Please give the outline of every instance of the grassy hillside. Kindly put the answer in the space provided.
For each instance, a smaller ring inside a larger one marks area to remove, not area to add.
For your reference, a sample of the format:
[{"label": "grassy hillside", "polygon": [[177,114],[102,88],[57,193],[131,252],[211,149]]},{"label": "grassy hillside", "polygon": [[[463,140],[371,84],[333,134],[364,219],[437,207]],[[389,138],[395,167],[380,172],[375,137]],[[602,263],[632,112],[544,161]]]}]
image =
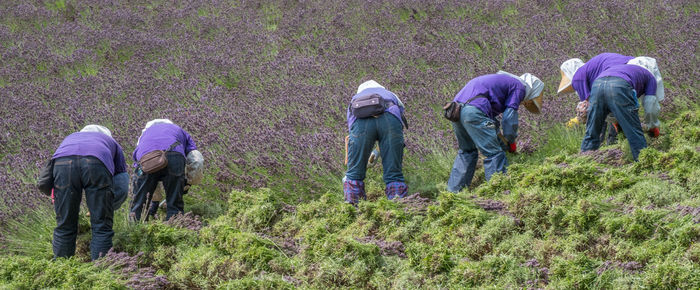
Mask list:
[{"label": "grassy hillside", "polygon": [[[242,1],[159,1],[123,2],[55,0],[46,1],[1,1],[0,6],[0,225],[0,288],[317,288],[340,287],[369,288],[700,288],[700,133],[698,47],[700,6],[692,1],[581,1]],[[89,262],[89,221],[81,215],[78,251],[74,259],[51,261],[51,235],[55,221],[50,202],[31,188],[39,169],[65,136],[90,123],[106,124],[129,156],[147,120],[167,116],[190,132],[208,162],[205,181],[184,198],[187,215],[170,222],[127,223],[125,206],[116,212],[114,251],[98,263]],[[554,97],[561,62],[572,57],[586,59],[605,51],[656,57],[664,77],[667,98],[662,104],[662,135],[633,163],[625,140],[594,153],[578,154],[583,129],[561,126],[572,115],[576,97]],[[532,72],[545,82],[543,115],[533,115],[521,109],[518,155],[509,154],[509,171],[484,184],[482,168],[478,170],[472,188],[455,195],[444,189],[457,146],[449,122],[440,116],[440,108],[471,78],[501,69],[515,73]],[[411,197],[395,202],[384,199],[380,165],[369,169],[367,183],[369,200],[355,208],[342,202],[342,140],[346,133],[345,108],[358,83],[371,78],[397,93],[407,105],[408,123],[404,167]]]}]

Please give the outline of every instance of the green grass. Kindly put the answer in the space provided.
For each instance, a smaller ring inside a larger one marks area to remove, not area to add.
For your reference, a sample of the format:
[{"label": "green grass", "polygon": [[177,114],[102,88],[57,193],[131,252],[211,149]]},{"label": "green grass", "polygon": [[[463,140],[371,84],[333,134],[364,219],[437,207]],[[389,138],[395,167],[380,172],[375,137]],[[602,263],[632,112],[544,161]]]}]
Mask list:
[{"label": "green grass", "polygon": [[[144,252],[143,260],[179,288],[208,288],[379,287],[437,288],[445,287],[510,288],[530,287],[565,288],[693,288],[700,284],[700,247],[700,226],[693,216],[683,215],[677,210],[678,206],[700,206],[700,151],[697,147],[698,133],[693,128],[700,120],[700,109],[679,114],[669,125],[687,129],[668,132],[670,145],[658,140],[642,152],[637,163],[629,162],[620,166],[602,164],[576,153],[582,132],[580,128],[555,127],[547,135],[548,142],[532,154],[511,155],[508,175],[497,175],[488,183],[481,182],[472,189],[456,195],[443,190],[452,156],[429,156],[422,171],[407,168],[413,190],[431,198],[424,211],[417,211],[404,204],[384,199],[379,168],[370,169],[367,182],[369,200],[361,202],[357,208],[342,202],[341,188],[328,179],[329,191],[316,199],[290,206],[284,192],[277,189],[255,189],[230,192],[224,205],[211,199],[187,198],[187,208],[202,210],[209,205],[219,208],[205,215],[206,226],[199,231],[175,227],[159,221],[143,224],[128,224],[125,209],[119,209],[115,219],[114,249],[135,255]],[[97,281],[121,285],[125,281],[111,270],[79,262],[89,260],[87,219],[82,216],[77,256],[73,259],[51,262],[50,233],[54,223],[51,210],[35,212],[9,236],[11,252],[0,259],[0,284],[30,288],[37,284],[29,277],[39,277],[43,287],[62,287],[64,280]],[[37,274],[38,268],[69,264],[71,271],[55,274],[55,280]],[[483,198],[497,200],[505,205],[504,211],[486,211],[478,204]],[[403,257],[387,252],[366,237],[382,243],[400,243]],[[622,263],[638,263],[634,270],[625,269]],[[526,261],[537,260],[537,266],[527,266]],[[618,144],[601,150],[620,149]]]},{"label": "green grass", "polygon": [[[453,156],[433,154],[424,158],[421,168],[405,168],[412,190],[430,198],[430,204],[422,213],[384,198],[380,167],[369,169],[367,183],[369,201],[361,202],[358,209],[343,203],[338,180],[331,177],[319,180],[329,191],[318,198],[289,207],[294,202],[282,187],[271,189],[252,189],[227,193],[227,201],[213,188],[195,188],[203,194],[186,197],[187,208],[205,217],[206,226],[198,232],[171,226],[159,221],[146,224],[128,224],[124,207],[115,216],[114,249],[135,255],[144,252],[144,260],[178,287],[332,287],[420,286],[430,288],[447,286],[512,288],[526,285],[555,288],[608,288],[615,287],[686,288],[698,285],[700,225],[690,216],[679,215],[676,206],[700,206],[700,161],[699,142],[700,109],[679,113],[676,119],[666,122],[670,128],[661,139],[651,142],[651,148],[643,150],[637,163],[630,162],[617,166],[597,163],[590,157],[577,155],[583,128],[554,127],[546,134],[546,142],[531,154],[509,155],[511,164],[508,175],[495,175],[489,183],[483,181],[483,170],[477,171],[474,187],[459,194],[447,193],[444,188]],[[50,236],[55,222],[51,209],[32,212],[23,222],[9,225],[16,229],[7,237],[9,253],[0,260],[0,283],[31,287],[34,267],[48,263],[72,263],[76,265],[65,279],[104,279],[124,282],[108,269],[95,269],[78,261],[89,261],[89,227],[87,218],[81,215],[77,254],[74,259],[48,262],[51,255]],[[363,241],[366,236],[384,242],[401,242],[405,258],[384,252],[375,243]],[[506,212],[486,211],[476,201],[487,198],[504,202]],[[614,264],[639,262],[640,270],[628,271]],[[625,140],[621,138],[621,145],[608,146],[600,150],[625,149]],[[538,260],[539,268],[521,266],[531,259]],[[59,288],[62,284],[57,280],[46,284]],[[95,271],[95,276],[85,276],[86,268]],[[605,262],[612,263],[612,267],[602,268]]]}]

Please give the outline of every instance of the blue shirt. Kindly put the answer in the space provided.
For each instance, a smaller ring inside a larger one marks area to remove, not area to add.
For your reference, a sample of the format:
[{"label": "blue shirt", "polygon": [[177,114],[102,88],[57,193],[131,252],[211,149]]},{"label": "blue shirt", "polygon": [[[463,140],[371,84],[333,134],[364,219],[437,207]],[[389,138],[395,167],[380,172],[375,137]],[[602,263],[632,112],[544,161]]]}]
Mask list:
[{"label": "blue shirt", "polygon": [[572,86],[577,93],[581,101],[585,101],[590,97],[591,89],[593,81],[599,77],[600,73],[615,65],[625,64],[635,57],[621,55],[616,53],[602,53],[592,58],[576,71],[576,72],[572,78]]},{"label": "blue shirt", "polygon": [[[353,100],[358,97],[376,94],[380,95],[385,101],[393,102],[393,104],[384,111],[388,112],[400,120],[405,127],[405,124],[402,119],[402,115],[405,109],[398,106],[399,102],[396,95],[390,91],[382,88],[368,88],[353,96],[352,99]],[[348,108],[347,113],[347,119],[348,127],[350,130],[352,125],[357,118],[351,112],[350,108]]]},{"label": "blue shirt", "polygon": [[91,156],[95,157],[101,161],[109,171],[113,175],[124,172],[126,172],[126,165],[125,160],[121,146],[111,137],[102,133],[96,132],[76,132],[66,137],[52,156],[52,160],[60,157],[75,156]]},{"label": "blue shirt", "polygon": [[629,65],[625,64],[623,65],[619,65],[613,66],[602,72],[598,77],[599,78],[611,76],[621,78],[628,82],[634,89],[637,93],[637,97],[641,97],[643,95],[656,95],[657,83],[655,77],[645,68],[635,65]]},{"label": "blue shirt", "polygon": [[516,111],[524,98],[526,93],[525,88],[521,81],[511,76],[503,74],[490,74],[477,77],[469,81],[454,98],[453,101],[463,103],[478,95],[482,95],[486,98],[480,98],[474,99],[468,103],[480,109],[486,115],[493,118],[504,112],[506,108],[510,108]]},{"label": "blue shirt", "polygon": [[170,146],[176,142],[180,142],[172,151],[178,152],[185,156],[191,151],[197,149],[193,140],[189,134],[177,125],[173,124],[160,123],[153,125],[144,131],[141,136],[132,157],[137,163],[143,155],[155,150],[168,150]]}]

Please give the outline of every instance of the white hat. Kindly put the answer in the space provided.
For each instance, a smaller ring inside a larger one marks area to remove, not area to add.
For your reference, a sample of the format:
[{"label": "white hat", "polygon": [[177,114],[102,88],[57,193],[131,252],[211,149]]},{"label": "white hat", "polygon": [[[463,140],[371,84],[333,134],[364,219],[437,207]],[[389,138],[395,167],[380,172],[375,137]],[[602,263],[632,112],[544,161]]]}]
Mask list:
[{"label": "white hat", "polygon": [[369,88],[380,88],[384,89],[384,87],[380,85],[380,84],[373,80],[368,80],[370,81],[367,81],[358,86],[357,92],[358,94],[362,91]]},{"label": "white hat", "polygon": [[94,124],[92,124],[84,127],[80,132],[95,132],[102,133],[108,136],[112,137],[111,132],[110,130],[103,126]]},{"label": "white hat", "polygon": [[173,122],[171,120],[167,119],[155,119],[146,123],[146,125],[142,132],[154,125],[156,124],[160,124],[164,123],[169,124],[173,124]]},{"label": "white hat", "polygon": [[140,139],[143,135],[143,134],[147,129],[156,124],[174,124],[171,120],[167,119],[155,119],[146,123],[146,125],[142,131],[142,132],[138,140],[137,141],[137,145],[139,144],[140,140]]},{"label": "white hat", "polygon": [[660,73],[657,63],[655,59],[650,57],[640,56],[642,57],[636,57],[629,61],[627,64],[640,66],[646,69],[654,76],[657,83],[657,87],[656,96],[659,101],[663,100],[665,95],[664,91],[663,80]]},{"label": "white hat", "polygon": [[[541,92],[543,91],[544,83],[540,79],[530,73],[526,73],[518,77],[526,83],[526,93],[523,104],[527,110],[533,113],[539,114],[541,109],[542,99]],[[533,102],[526,102],[531,101]]]},{"label": "white hat", "polygon": [[573,88],[572,87],[572,80],[574,75],[578,69],[584,65],[584,63],[581,59],[577,58],[572,58],[562,63],[560,67],[561,79],[557,93],[568,92],[572,92]]},{"label": "white hat", "polygon": [[533,112],[531,113],[539,114],[541,109],[542,99],[541,92],[543,91],[544,83],[538,78],[530,73],[526,73],[520,76],[517,76],[511,73],[503,71],[498,71],[497,74],[503,74],[508,75],[517,79],[525,86],[525,96],[522,103],[528,111]]}]

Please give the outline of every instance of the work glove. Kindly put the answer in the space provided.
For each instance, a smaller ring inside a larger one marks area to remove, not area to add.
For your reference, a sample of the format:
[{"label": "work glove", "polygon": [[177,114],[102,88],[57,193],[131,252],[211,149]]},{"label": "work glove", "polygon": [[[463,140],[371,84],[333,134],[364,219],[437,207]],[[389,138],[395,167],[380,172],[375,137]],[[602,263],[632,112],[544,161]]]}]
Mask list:
[{"label": "work glove", "polygon": [[660,135],[660,131],[658,127],[654,128],[653,128],[648,131],[649,136],[653,137],[651,138],[656,138]]},{"label": "work glove", "polygon": [[567,127],[571,128],[579,124],[580,124],[579,119],[576,117],[575,117],[571,119],[566,123]]},{"label": "work glove", "polygon": [[515,153],[517,150],[517,146],[515,142],[511,143],[509,143],[508,146],[508,152],[513,153]]},{"label": "work glove", "polygon": [[660,134],[660,131],[658,127],[650,128],[649,127],[647,124],[643,123],[641,123],[643,131],[647,132],[648,135],[653,138],[657,138]]}]

